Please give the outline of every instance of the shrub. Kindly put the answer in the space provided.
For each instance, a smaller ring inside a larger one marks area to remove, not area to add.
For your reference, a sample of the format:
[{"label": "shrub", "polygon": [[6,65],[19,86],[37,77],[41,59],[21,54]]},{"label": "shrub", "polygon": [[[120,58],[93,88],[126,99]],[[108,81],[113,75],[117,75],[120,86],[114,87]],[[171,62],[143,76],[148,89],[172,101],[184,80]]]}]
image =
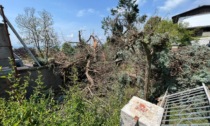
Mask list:
[{"label": "shrub", "polygon": [[63,90],[62,95],[55,97],[52,90],[50,89],[45,90],[44,82],[43,84],[42,79],[42,75],[40,74],[35,81],[36,85],[31,95],[27,100],[25,96],[27,92],[27,88],[29,84],[30,77],[24,77],[24,83],[20,84],[20,79],[13,76],[13,74],[9,74],[7,77],[10,81],[12,83],[11,90],[8,92],[10,96],[8,100],[0,98],[0,125],[50,125],[48,126],[55,125],[84,126],[96,126],[100,125],[109,126],[119,125],[119,112],[121,107],[122,107],[120,102],[118,102],[118,93],[115,93],[115,91],[109,93],[107,97],[102,98],[95,96],[86,100],[85,95],[81,90],[78,85],[71,86]]},{"label": "shrub", "polygon": [[209,66],[210,49],[206,46],[186,46],[180,48],[179,51],[175,52],[171,51],[167,54],[168,53],[158,54],[160,55],[156,57],[156,62],[153,67],[153,78],[155,87],[153,90],[153,96],[156,97],[159,95],[163,94],[166,90],[168,88],[170,93],[172,93],[185,90],[194,88],[202,85],[202,83],[205,83],[206,85],[210,84],[210,64]]}]

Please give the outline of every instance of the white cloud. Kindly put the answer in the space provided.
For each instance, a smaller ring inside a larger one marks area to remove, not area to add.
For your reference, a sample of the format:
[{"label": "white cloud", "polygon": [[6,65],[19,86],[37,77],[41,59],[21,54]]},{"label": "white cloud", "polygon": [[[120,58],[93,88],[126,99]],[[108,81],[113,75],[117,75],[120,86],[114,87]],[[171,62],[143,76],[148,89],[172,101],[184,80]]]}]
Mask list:
[{"label": "white cloud", "polygon": [[136,0],[136,2],[134,2],[140,6],[144,5],[145,4],[147,0]]},{"label": "white cloud", "polygon": [[85,12],[85,10],[79,10],[77,14],[77,17],[81,17],[84,16]]},{"label": "white cloud", "polygon": [[72,38],[74,37],[74,34],[72,32],[69,36],[68,34],[67,37]]},{"label": "white cloud", "polygon": [[173,9],[186,2],[187,1],[189,0],[166,0],[164,4],[164,5],[159,7],[161,11],[162,10],[165,11],[169,11]]},{"label": "white cloud", "polygon": [[57,20],[54,25],[55,31],[57,32],[59,39],[61,42],[70,41],[78,41],[78,36],[77,38],[78,31],[78,27],[81,25],[76,22],[71,22],[64,20]]},{"label": "white cloud", "polygon": [[100,14],[100,12],[95,10],[91,8],[87,9],[83,9],[78,11],[76,15],[78,17],[82,17],[89,14]]},{"label": "white cloud", "polygon": [[86,12],[90,13],[94,13],[96,11],[94,9],[90,8],[86,10],[88,11]]}]

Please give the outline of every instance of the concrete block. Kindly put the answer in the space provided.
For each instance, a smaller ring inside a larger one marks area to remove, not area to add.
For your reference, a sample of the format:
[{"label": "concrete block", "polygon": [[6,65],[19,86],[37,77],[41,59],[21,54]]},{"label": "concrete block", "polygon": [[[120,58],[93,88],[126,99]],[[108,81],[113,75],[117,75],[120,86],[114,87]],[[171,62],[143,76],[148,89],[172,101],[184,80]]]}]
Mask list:
[{"label": "concrete block", "polygon": [[160,126],[162,118],[164,111],[165,110],[161,107],[144,100],[139,98],[135,96],[133,96],[129,103],[124,106],[121,110],[121,126]]}]

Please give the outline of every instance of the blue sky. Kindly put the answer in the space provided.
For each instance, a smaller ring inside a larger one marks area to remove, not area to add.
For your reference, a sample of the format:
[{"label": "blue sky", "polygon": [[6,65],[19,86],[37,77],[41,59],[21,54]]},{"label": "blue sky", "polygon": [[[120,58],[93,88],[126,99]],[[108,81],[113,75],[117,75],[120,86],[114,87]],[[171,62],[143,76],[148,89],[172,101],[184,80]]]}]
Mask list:
[{"label": "blue sky", "polygon": [[[83,30],[83,36],[86,38],[93,33],[99,37],[103,41],[105,41],[104,32],[101,28],[101,22],[105,16],[111,15],[109,9],[117,6],[118,0],[59,0],[0,0],[0,4],[3,5],[5,14],[12,24],[13,24],[17,31],[19,31],[15,22],[15,18],[20,14],[24,14],[24,8],[28,7],[32,7],[36,9],[36,11],[40,11],[44,9],[51,13],[53,17],[54,23],[54,27],[61,41],[78,41],[78,30]],[[139,4],[140,15],[146,14],[149,16],[158,15],[164,18],[171,18],[171,16],[175,15],[182,12],[193,8],[202,5],[210,4],[210,0],[137,0],[137,4]],[[17,39],[15,37],[10,30],[12,43],[15,48],[21,46]]]}]

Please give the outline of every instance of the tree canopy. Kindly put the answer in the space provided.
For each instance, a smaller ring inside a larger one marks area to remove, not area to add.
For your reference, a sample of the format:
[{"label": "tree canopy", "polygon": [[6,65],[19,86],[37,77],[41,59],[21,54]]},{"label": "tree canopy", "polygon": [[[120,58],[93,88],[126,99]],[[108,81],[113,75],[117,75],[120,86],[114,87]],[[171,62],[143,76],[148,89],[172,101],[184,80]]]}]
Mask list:
[{"label": "tree canopy", "polygon": [[155,16],[154,17],[150,17],[150,18],[146,23],[144,27],[144,31],[146,34],[150,34],[152,32],[162,34],[167,33],[172,41],[167,43],[169,44],[169,45],[173,43],[174,44],[185,45],[189,45],[191,40],[192,40],[193,31],[187,30],[186,27],[187,25],[181,23],[177,24],[175,24],[170,20],[160,18],[162,17]]},{"label": "tree canopy", "polygon": [[45,10],[41,11],[38,12],[38,16],[36,13],[36,10],[33,8],[25,8],[24,13],[25,14],[19,14],[16,18],[16,22],[22,33],[22,36],[26,42],[26,43],[34,45],[34,46],[37,50],[39,55],[43,58],[48,59],[50,49],[58,44],[58,40],[57,35],[54,30],[53,25],[53,19],[51,14]]}]

